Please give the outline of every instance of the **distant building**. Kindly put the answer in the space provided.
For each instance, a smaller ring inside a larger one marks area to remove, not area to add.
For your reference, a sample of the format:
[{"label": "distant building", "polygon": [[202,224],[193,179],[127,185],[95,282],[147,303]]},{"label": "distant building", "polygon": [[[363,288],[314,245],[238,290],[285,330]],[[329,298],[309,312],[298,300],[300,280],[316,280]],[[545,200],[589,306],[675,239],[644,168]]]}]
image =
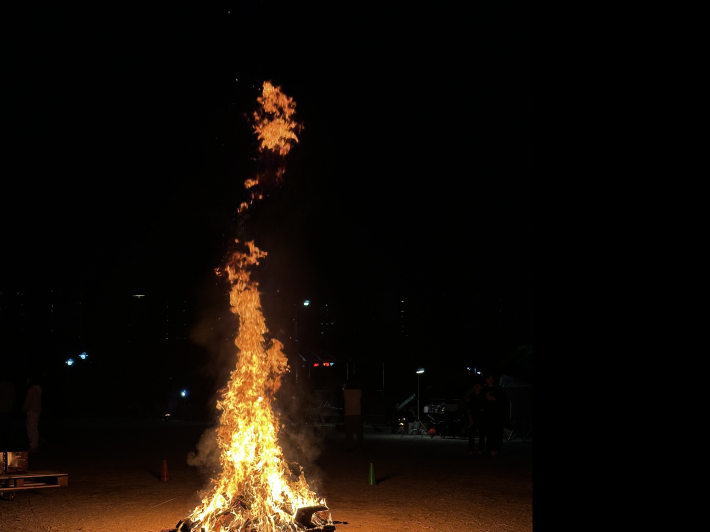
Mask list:
[{"label": "distant building", "polygon": [[20,355],[24,354],[29,340],[28,336],[29,326],[29,313],[30,311],[26,296],[23,289],[14,289],[0,288],[0,339],[2,351],[16,355]]},{"label": "distant building", "polygon": [[400,303],[399,330],[399,336],[402,341],[409,337],[406,318],[408,317],[405,311],[405,301],[400,299]]},{"label": "distant building", "polygon": [[72,287],[73,288],[64,288],[50,289],[47,302],[49,315],[50,344],[56,346],[66,352],[82,352],[85,348],[85,311],[84,298],[81,289]]},{"label": "distant building", "polygon": [[148,350],[153,351],[168,352],[175,349],[182,349],[188,342],[188,306],[187,299],[181,296],[173,297],[166,297],[160,294],[149,293],[147,294],[132,294],[126,318],[126,340],[129,350],[135,354],[140,354]]},{"label": "distant building", "polygon": [[164,329],[165,331],[165,346],[182,346],[188,341],[187,312],[187,301],[183,298],[175,298],[166,300],[164,313],[165,319]]},{"label": "distant building", "polygon": [[132,294],[128,308],[128,312],[126,318],[126,325],[125,340],[129,353],[134,356],[140,356],[146,354],[153,344],[155,328],[155,306],[154,298],[146,294]]},{"label": "distant building", "polygon": [[35,355],[41,350],[43,358],[61,357],[65,355],[74,353],[78,354],[85,349],[85,316],[83,292],[80,288],[73,286],[58,287],[52,288],[28,288],[0,289],[0,339],[3,348],[19,355]]}]

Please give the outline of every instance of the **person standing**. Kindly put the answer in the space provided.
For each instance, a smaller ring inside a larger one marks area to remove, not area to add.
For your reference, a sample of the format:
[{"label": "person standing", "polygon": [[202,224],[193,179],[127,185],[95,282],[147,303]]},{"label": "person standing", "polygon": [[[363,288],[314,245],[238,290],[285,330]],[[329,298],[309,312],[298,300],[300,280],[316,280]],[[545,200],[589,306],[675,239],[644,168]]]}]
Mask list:
[{"label": "person standing", "polygon": [[37,378],[26,379],[29,385],[26,395],[23,410],[26,414],[26,419],[27,435],[29,440],[30,452],[36,451],[39,443],[38,422],[40,414],[42,410],[42,397],[41,399],[42,390]]},{"label": "person standing", "polygon": [[478,438],[478,449],[477,454],[482,454],[485,449],[486,442],[485,433],[485,410],[487,406],[486,396],[483,392],[483,388],[481,382],[475,382],[471,393],[468,398],[469,438],[468,452],[472,455],[475,451],[475,438]]},{"label": "person standing", "polygon": [[353,380],[344,385],[344,422],[346,435],[347,451],[354,451],[354,440],[353,435],[357,436],[357,448],[362,451],[364,447],[363,424],[361,410],[362,391],[360,386]]},{"label": "person standing", "polygon": [[483,390],[485,397],[486,450],[489,451],[492,457],[496,457],[502,448],[503,433],[504,421],[506,413],[507,397],[502,387],[496,384],[494,374],[490,373],[485,380],[486,384]]}]

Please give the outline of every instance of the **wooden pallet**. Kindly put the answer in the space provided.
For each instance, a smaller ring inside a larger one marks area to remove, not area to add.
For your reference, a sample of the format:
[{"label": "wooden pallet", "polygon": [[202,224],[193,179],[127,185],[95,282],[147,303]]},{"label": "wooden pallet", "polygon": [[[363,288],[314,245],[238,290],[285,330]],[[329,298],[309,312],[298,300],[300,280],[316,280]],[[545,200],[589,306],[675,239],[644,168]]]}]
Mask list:
[{"label": "wooden pallet", "polygon": [[40,470],[36,471],[30,471],[24,473],[0,474],[0,492],[5,491],[13,491],[43,488],[52,488],[68,486],[68,474],[49,470]]}]

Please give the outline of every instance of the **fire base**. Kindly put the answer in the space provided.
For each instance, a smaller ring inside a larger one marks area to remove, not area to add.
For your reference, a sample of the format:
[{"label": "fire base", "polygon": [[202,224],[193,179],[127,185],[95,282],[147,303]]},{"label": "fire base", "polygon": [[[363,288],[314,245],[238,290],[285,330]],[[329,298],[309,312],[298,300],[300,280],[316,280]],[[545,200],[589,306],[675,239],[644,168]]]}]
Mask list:
[{"label": "fire base", "polygon": [[[330,532],[335,530],[335,526],[326,524],[325,522],[328,518],[328,508],[325,506],[312,506],[298,509],[296,513],[295,520],[297,524],[306,530],[310,530]],[[315,513],[316,522],[313,521]]]},{"label": "fire base", "polygon": [[[335,525],[325,523],[328,518],[328,508],[325,506],[313,506],[307,507],[299,508],[295,516],[295,524],[301,529],[306,532],[335,532]],[[163,532],[207,532],[196,523],[188,519],[178,522],[175,528]]]}]

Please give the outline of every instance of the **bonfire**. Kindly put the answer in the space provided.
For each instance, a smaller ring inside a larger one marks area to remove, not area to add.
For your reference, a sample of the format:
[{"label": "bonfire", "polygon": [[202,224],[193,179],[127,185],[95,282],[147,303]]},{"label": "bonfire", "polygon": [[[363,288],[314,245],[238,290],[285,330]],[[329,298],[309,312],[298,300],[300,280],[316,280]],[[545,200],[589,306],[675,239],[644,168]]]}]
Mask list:
[{"label": "bonfire", "polygon": [[[258,283],[251,278],[252,271],[267,254],[251,242],[236,242],[237,250],[233,252],[224,267],[217,269],[217,273],[226,277],[230,285],[230,308],[238,320],[239,326],[235,343],[238,354],[237,364],[216,407],[221,411],[217,433],[217,441],[220,451],[221,473],[212,483],[201,504],[173,530],[180,532],[277,532],[312,530],[331,531],[335,528],[324,499],[317,496],[309,487],[302,468],[286,461],[278,441],[278,434],[281,424],[274,410],[274,396],[288,367],[282,344],[276,339],[266,340],[267,329],[262,310]],[[259,151],[272,159],[280,159],[282,163],[292,144],[298,141],[299,124],[293,121],[295,102],[270,83],[265,82],[258,100],[260,106],[254,117],[254,130],[260,142]],[[239,208],[239,213],[246,213],[254,202],[261,198],[260,186],[269,176],[258,175],[244,182],[250,196]],[[274,171],[278,180],[283,176],[283,165]]]}]

